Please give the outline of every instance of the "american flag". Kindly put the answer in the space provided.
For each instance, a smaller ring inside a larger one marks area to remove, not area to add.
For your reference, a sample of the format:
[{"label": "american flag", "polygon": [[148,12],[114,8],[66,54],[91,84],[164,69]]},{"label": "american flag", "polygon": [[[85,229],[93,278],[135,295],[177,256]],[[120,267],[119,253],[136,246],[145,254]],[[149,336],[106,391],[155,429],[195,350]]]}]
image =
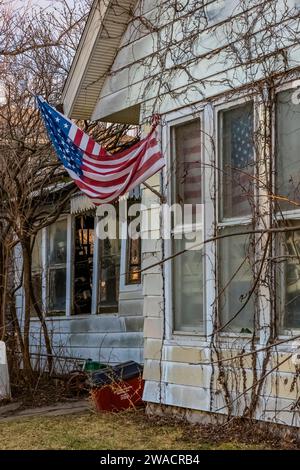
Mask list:
[{"label": "american flag", "polygon": [[156,139],[155,125],[148,136],[128,149],[112,154],[108,152],[86,134],[70,120],[47,103],[43,98],[39,96],[37,102],[49,136],[58,157],[78,187],[97,205],[114,201],[159,171],[165,163]]}]

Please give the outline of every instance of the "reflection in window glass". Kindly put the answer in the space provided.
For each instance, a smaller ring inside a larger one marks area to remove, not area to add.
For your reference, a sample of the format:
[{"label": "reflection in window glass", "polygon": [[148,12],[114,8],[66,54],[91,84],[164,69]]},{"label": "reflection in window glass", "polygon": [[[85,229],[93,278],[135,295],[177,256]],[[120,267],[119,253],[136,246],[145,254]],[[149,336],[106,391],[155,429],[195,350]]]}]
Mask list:
[{"label": "reflection in window glass", "polygon": [[100,240],[100,306],[99,304],[100,313],[113,312],[118,312],[119,287],[120,273],[120,240],[118,239],[110,239]]},{"label": "reflection in window glass", "polygon": [[66,250],[67,225],[66,220],[61,220],[51,225],[49,229],[49,261],[50,265],[62,263],[66,263],[67,249]]},{"label": "reflection in window glass", "polygon": [[202,177],[201,158],[200,122],[198,119],[178,126],[174,127],[175,147],[175,154],[176,162],[175,169],[176,177],[174,202],[188,204],[201,204],[201,181]]},{"label": "reflection in window glass", "polygon": [[[279,327],[281,331],[300,328],[300,231],[291,231],[279,234],[277,238],[277,256],[275,257],[276,265],[276,290],[277,294]],[[299,221],[288,221],[288,226],[299,226]]]},{"label": "reflection in window glass", "polygon": [[141,239],[140,237],[136,239],[128,238],[127,241],[127,261],[126,268],[127,266],[126,284],[141,284],[141,272],[140,274],[141,266]]},{"label": "reflection in window glass", "polygon": [[[294,90],[288,90],[278,94],[277,101],[277,154],[277,193],[287,198],[291,201],[296,201],[299,205],[300,199],[300,112],[300,108],[298,104],[293,104],[291,96]],[[282,200],[278,202],[281,209],[285,210],[298,208],[290,202]]]},{"label": "reflection in window glass", "polygon": [[251,213],[251,202],[253,205],[253,185],[254,163],[253,128],[253,103],[249,103],[220,113],[220,143],[221,153],[220,172],[221,190],[222,196],[220,200],[221,204],[221,219],[244,216]]},{"label": "reflection in window glass", "polygon": [[254,331],[254,293],[246,304],[246,300],[251,289],[254,277],[252,272],[253,262],[253,243],[248,235],[239,235],[239,232],[245,231],[245,227],[232,227],[221,229],[219,233],[221,236],[232,234],[236,235],[222,238],[218,241],[219,255],[219,302],[220,320],[221,326],[226,324],[240,310],[243,305],[246,305],[237,316],[224,330],[228,331],[249,333]]},{"label": "reflection in window glass", "polygon": [[54,267],[49,269],[49,309],[51,313],[64,313],[66,304],[66,268],[60,267]]},{"label": "reflection in window glass", "polygon": [[[139,212],[135,212],[137,213],[131,216],[127,214],[127,226],[126,255],[126,284],[140,284],[141,282],[141,237],[137,236],[140,232],[140,223],[141,213]],[[130,208],[134,204],[140,204],[141,201],[132,199],[128,201],[127,208],[128,213]],[[136,225],[135,229],[137,233],[131,233],[130,229],[132,221],[135,221],[137,225]]]}]

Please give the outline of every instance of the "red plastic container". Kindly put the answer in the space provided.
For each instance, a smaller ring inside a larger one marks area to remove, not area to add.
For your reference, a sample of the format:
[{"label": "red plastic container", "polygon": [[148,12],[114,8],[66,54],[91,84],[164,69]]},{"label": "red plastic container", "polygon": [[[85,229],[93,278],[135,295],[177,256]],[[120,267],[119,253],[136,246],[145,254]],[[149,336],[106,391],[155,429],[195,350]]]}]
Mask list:
[{"label": "red plastic container", "polygon": [[142,397],[143,393],[144,383],[143,379],[139,376],[123,381],[117,381],[92,390],[91,394],[96,407],[97,411],[112,411],[116,412],[143,405]]}]

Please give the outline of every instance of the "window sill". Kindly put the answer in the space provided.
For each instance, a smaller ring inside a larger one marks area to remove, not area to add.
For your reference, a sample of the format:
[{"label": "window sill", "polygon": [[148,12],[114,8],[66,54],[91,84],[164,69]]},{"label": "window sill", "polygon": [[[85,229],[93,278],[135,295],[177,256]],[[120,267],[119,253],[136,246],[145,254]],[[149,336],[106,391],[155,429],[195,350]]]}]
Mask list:
[{"label": "window sill", "polygon": [[[226,332],[221,332],[215,335],[221,340],[225,340],[227,339],[231,341],[229,342],[237,341],[235,340],[247,341],[252,340],[253,333],[244,333]],[[257,336],[255,336],[254,340],[256,341],[254,342],[259,342],[259,337]]]},{"label": "window sill", "polygon": [[172,337],[169,338],[164,340],[164,345],[167,346],[174,346],[178,345],[180,346],[207,347],[209,344],[206,336],[204,332],[198,333],[194,333],[194,334],[186,332],[175,332],[177,333],[173,333]]},{"label": "window sill", "polygon": [[[299,343],[300,346],[300,329],[296,329],[298,330],[289,330],[278,334],[277,338],[277,342],[286,341],[286,343],[279,344],[277,347],[277,351],[287,351],[285,350],[291,351],[292,347],[294,341]],[[276,346],[273,347],[276,348]]]},{"label": "window sill", "polygon": [[[54,321],[54,320],[58,321],[63,320],[69,320],[69,321],[77,319],[78,320],[82,319],[82,320],[93,317],[106,316],[119,316],[118,312],[114,312],[110,313],[103,313],[93,314],[89,313],[83,314],[74,315],[76,314],[66,315],[58,315],[46,316],[45,319],[47,320]],[[39,318],[37,317],[31,317],[31,321],[34,322],[40,322]]]}]

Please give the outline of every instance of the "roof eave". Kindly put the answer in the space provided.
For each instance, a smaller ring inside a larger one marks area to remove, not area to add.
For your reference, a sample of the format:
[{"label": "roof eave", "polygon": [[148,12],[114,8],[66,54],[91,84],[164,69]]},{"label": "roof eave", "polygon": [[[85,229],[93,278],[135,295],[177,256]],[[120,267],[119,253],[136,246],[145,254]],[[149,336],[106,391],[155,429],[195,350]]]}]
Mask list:
[{"label": "roof eave", "polygon": [[[111,68],[118,50],[122,36],[130,20],[131,10],[136,3],[136,0],[95,0],[93,4],[76,53],[64,88],[62,97],[64,112],[68,117],[75,119],[91,119],[94,114],[107,75]],[[107,116],[114,114],[113,111],[108,110]],[[118,115],[113,117],[118,120]]]},{"label": "roof eave", "polygon": [[[99,2],[99,0],[94,0],[79,43],[68,74],[62,93],[62,100],[64,112],[68,117],[73,118],[72,114],[75,102],[80,89],[80,85],[87,67],[91,53],[96,41],[102,25],[101,16],[100,5],[102,5],[104,9],[107,9],[110,2]],[[89,114],[92,114],[93,110],[92,108]],[[92,28],[93,24],[95,26],[93,31]]]}]

